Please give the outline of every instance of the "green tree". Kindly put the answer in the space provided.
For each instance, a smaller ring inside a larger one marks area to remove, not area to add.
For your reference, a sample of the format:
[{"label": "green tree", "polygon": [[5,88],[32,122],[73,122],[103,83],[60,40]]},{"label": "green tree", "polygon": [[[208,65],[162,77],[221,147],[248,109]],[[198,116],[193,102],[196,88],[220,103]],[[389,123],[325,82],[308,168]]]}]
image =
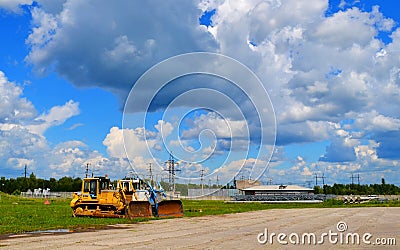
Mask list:
[{"label": "green tree", "polygon": [[319,186],[314,186],[314,193],[317,194],[322,194],[323,193],[323,189]]},{"label": "green tree", "polygon": [[[70,177],[63,177],[59,179],[55,188],[55,191],[66,191],[64,192],[72,191],[73,187],[73,179]],[[75,189],[74,191],[76,191]]]},{"label": "green tree", "polygon": [[24,187],[25,192],[27,189],[31,189],[32,190],[36,188],[38,188],[38,184],[37,179],[33,172],[32,172],[29,177],[27,181],[27,187]]},{"label": "green tree", "polygon": [[1,177],[0,180],[0,191],[5,192],[4,187],[6,183],[6,178],[5,177]]}]

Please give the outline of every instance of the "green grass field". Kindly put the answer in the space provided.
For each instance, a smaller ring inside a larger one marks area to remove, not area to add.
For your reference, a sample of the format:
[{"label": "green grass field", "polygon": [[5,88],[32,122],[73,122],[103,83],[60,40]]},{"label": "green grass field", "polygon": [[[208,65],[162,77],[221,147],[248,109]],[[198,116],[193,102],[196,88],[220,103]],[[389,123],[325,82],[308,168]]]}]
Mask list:
[{"label": "green grass field", "polygon": [[[132,223],[136,223],[144,219],[135,220],[112,218],[73,218],[69,204],[70,200],[60,199],[50,199],[50,205],[44,205],[45,199],[39,199],[25,198],[7,195],[0,192],[0,234],[30,232],[39,230],[60,229],[69,229],[74,230],[105,226],[111,224]],[[259,210],[290,208],[311,208],[334,207],[348,207],[371,206],[400,206],[400,202],[380,203],[369,203],[353,205],[344,205],[337,201],[327,201],[323,203],[315,204],[278,204],[242,203],[232,204],[234,203],[225,203],[222,201],[195,200],[183,200],[184,212],[186,217],[212,215],[243,212]]]}]

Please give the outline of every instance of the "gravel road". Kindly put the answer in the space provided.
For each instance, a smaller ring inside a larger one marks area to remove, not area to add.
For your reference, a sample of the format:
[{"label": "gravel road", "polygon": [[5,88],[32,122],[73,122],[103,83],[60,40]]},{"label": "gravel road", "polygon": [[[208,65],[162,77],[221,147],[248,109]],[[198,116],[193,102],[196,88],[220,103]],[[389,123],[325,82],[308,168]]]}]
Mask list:
[{"label": "gravel road", "polygon": [[[337,208],[315,209],[277,209],[225,215],[159,220],[127,225],[115,225],[105,229],[86,232],[25,234],[4,236],[0,239],[0,249],[6,249],[144,249],[268,249],[285,249],[293,247],[297,249],[361,249],[377,247],[378,242],[383,249],[397,249],[400,244],[400,207],[375,207],[373,208]],[[267,234],[268,242],[262,244]],[[313,245],[313,233],[317,242]],[[357,234],[360,238],[360,244],[357,244]],[[278,238],[278,234],[281,234],[281,244]],[[355,244],[351,243],[354,235]],[[346,245],[346,237],[350,243]],[[297,235],[299,244],[294,244],[297,240]],[[393,245],[396,239],[397,247]],[[383,248],[382,243],[387,243]],[[311,244],[307,243],[310,238]]]}]

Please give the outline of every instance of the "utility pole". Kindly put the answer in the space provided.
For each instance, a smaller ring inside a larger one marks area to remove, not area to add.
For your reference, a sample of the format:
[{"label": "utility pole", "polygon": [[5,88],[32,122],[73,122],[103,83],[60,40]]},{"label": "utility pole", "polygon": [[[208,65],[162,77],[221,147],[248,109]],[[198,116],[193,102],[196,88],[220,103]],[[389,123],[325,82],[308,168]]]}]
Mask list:
[{"label": "utility pole", "polygon": [[314,173],[315,177],[315,186],[318,186],[318,177],[317,173]]},{"label": "utility pole", "polygon": [[201,180],[202,194],[203,196],[204,193],[204,171],[206,170],[202,169],[200,170],[201,174],[200,173]]},{"label": "utility pole", "polygon": [[172,186],[174,194],[175,192],[175,172],[178,171],[182,171],[180,170],[175,169],[175,166],[179,164],[177,163],[176,163],[174,158],[170,152],[170,159],[164,163],[168,164],[167,165],[167,170],[169,174],[169,185]]},{"label": "utility pole", "polygon": [[325,178],[327,177],[324,176],[324,172],[320,178],[322,178],[323,186],[325,185]]},{"label": "utility pole", "polygon": [[27,176],[27,164],[25,164],[24,171],[24,177],[26,180]]},{"label": "utility pole", "polygon": [[216,179],[216,183],[218,189],[219,186],[219,178],[217,174]]},{"label": "utility pole", "polygon": [[152,170],[152,163],[148,163],[149,167],[149,176],[151,185],[154,186],[154,182]]},{"label": "utility pole", "polygon": [[360,177],[358,172],[357,176],[356,176],[352,174],[351,173],[351,177],[349,178],[351,178],[352,186],[354,185],[354,179],[358,179],[357,180],[358,185],[360,185]]},{"label": "utility pole", "polygon": [[315,177],[315,185],[318,186],[318,179],[322,179],[322,183],[324,187],[325,183],[325,178],[327,177],[325,177],[323,172],[322,176],[318,176],[318,174],[316,173],[314,173]]}]

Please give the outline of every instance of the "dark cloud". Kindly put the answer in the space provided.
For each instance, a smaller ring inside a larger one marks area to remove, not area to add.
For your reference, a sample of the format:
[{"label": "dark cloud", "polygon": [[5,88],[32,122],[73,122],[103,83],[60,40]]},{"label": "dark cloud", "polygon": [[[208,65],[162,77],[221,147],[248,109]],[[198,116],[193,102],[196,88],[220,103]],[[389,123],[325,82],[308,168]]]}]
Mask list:
[{"label": "dark cloud", "polygon": [[286,124],[282,124],[277,127],[277,136],[276,145],[280,146],[289,144],[294,143],[303,143],[310,142],[321,141],[325,140],[329,138],[329,126],[323,122],[313,122],[310,121],[306,122]]},{"label": "dark cloud", "polygon": [[344,141],[338,139],[334,141],[326,148],[326,153],[319,159],[320,161],[329,162],[351,162],[356,160],[357,158],[354,149],[354,147],[349,145],[345,145]]},{"label": "dark cloud", "polygon": [[63,6],[63,11],[57,16],[38,8],[33,11],[33,32],[27,40],[28,45],[32,48],[26,60],[33,65],[35,70],[42,73],[47,69],[51,68],[79,87],[86,86],[98,86],[113,91],[124,101],[129,90],[140,75],[153,65],[168,57],[187,52],[198,51],[211,51],[216,49],[216,43],[205,29],[200,28],[198,19],[202,12],[197,8],[196,1],[147,1],[143,2],[131,1],[118,1],[110,5],[110,1],[67,1]]},{"label": "dark cloud", "polygon": [[390,132],[385,132],[379,133],[375,135],[376,141],[379,143],[379,147],[377,149],[377,154],[379,158],[383,158],[395,160],[399,160],[400,158],[400,145],[399,141],[400,135],[400,131],[388,131]]}]

